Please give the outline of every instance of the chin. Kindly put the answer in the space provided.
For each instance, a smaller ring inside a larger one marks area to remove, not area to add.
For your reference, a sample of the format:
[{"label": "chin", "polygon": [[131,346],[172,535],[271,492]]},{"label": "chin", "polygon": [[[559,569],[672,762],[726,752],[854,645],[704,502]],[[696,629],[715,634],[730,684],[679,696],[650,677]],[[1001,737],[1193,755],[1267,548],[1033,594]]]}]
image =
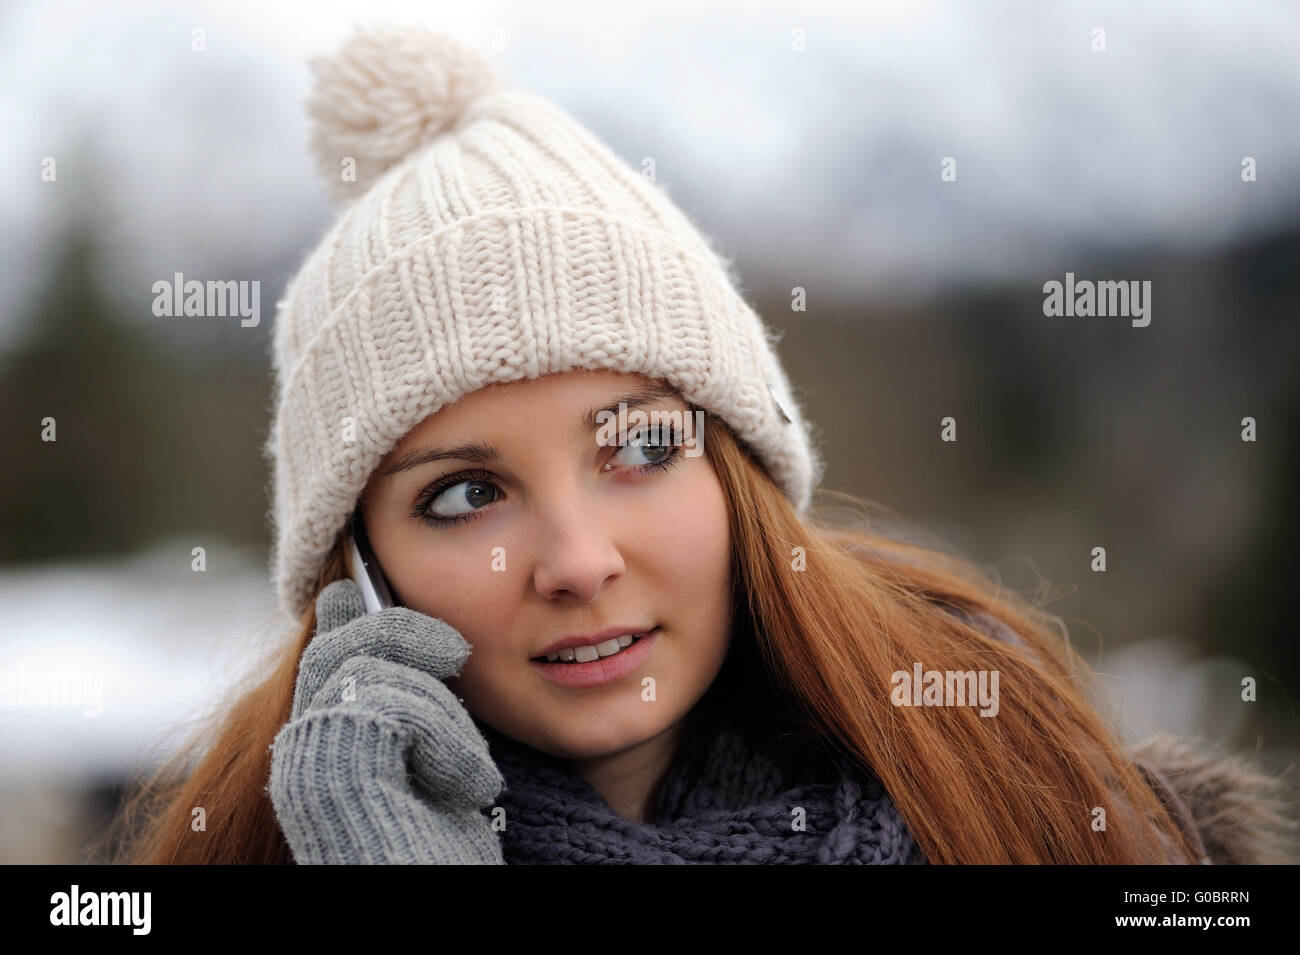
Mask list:
[{"label": "chin", "polygon": [[572,760],[587,760],[613,755],[651,740],[668,728],[656,722],[638,725],[593,727],[581,732],[561,732],[552,737],[553,744],[544,748],[553,755]]}]

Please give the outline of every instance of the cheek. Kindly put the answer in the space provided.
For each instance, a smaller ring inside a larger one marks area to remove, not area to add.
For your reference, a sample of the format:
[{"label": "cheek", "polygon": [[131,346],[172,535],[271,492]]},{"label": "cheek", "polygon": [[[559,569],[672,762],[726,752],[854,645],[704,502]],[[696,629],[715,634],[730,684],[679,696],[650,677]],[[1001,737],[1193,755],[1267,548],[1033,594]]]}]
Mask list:
[{"label": "cheek", "polygon": [[644,529],[645,539],[651,542],[638,554],[639,565],[652,585],[664,622],[676,627],[680,641],[674,645],[674,656],[691,671],[692,680],[712,676],[725,653],[732,624],[731,554],[728,515],[722,486],[706,460],[700,460],[689,481],[679,484],[671,501],[656,510],[656,519]]},{"label": "cheek", "polygon": [[667,579],[671,579],[679,591],[702,603],[708,603],[720,585],[729,584],[730,544],[725,499],[720,485],[707,463],[701,462],[701,466],[684,494],[667,513],[673,516],[657,529],[663,543],[660,548],[661,567]]},{"label": "cheek", "polygon": [[509,594],[516,593],[507,573],[494,571],[492,548],[488,545],[463,547],[439,543],[437,553],[416,553],[415,559],[404,561],[400,578],[396,583],[406,605],[412,609],[447,622],[469,640],[476,654],[490,655],[494,647],[476,634],[509,633],[515,608]]}]

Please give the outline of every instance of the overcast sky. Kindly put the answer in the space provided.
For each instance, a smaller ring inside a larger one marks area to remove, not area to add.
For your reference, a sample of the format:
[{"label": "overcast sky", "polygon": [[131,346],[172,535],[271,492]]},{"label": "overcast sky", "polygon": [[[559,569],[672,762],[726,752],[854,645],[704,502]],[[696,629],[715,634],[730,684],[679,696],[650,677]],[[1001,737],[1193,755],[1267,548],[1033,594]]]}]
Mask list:
[{"label": "overcast sky", "polygon": [[[443,28],[488,54],[514,82],[549,96],[602,136],[630,163],[654,155],[660,182],[739,262],[746,287],[759,290],[802,284],[845,295],[875,295],[980,275],[1038,275],[1072,248],[1153,243],[1213,243],[1297,217],[1300,201],[1300,3],[937,3],[554,3],[122,2],[9,3],[0,9],[0,93],[6,129],[0,167],[0,344],[9,338],[27,288],[49,260],[49,240],[63,218],[92,198],[108,221],[113,281],[135,290],[180,270],[204,277],[245,278],[251,263],[291,262],[313,243],[332,216],[305,149],[306,57],[334,47],[353,23],[385,19]],[[41,182],[40,163],[48,155],[58,161],[58,183]],[[1258,182],[1241,182],[1241,158],[1257,158]],[[957,158],[957,182],[939,182],[940,161]],[[794,29],[806,29],[807,51],[791,50]],[[205,30],[206,52],[190,49],[193,29]],[[1092,50],[1095,27],[1105,29],[1105,52]]]}]

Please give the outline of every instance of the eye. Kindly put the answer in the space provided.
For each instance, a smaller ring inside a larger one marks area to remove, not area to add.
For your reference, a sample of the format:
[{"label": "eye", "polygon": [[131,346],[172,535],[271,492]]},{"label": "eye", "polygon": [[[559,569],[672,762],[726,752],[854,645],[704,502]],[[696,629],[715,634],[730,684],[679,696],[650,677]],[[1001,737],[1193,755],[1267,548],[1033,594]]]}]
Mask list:
[{"label": "eye", "polygon": [[[469,472],[460,474],[431,486],[417,500],[414,509],[415,515],[436,526],[452,524],[472,519],[477,511],[498,499],[497,487],[488,472]],[[435,503],[441,504],[438,508],[433,508]]]},{"label": "eye", "polygon": [[667,427],[658,431],[657,440],[650,429],[641,429],[622,442],[620,449],[610,461],[617,460],[619,456],[628,451],[632,451],[649,458],[639,463],[635,461],[626,461],[620,462],[625,466],[647,470],[666,465],[675,455],[681,440],[680,431],[671,431]]}]

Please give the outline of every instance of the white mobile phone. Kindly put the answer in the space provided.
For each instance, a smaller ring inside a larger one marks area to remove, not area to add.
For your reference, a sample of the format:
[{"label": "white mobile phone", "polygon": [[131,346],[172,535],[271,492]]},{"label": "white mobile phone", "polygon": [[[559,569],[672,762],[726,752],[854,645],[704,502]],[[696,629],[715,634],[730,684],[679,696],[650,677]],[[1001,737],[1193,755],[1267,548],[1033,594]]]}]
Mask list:
[{"label": "white mobile phone", "polygon": [[350,531],[347,536],[353,571],[353,579],[358,585],[363,595],[367,612],[372,613],[395,605],[391,592],[377,560],[363,536],[360,540]]}]

